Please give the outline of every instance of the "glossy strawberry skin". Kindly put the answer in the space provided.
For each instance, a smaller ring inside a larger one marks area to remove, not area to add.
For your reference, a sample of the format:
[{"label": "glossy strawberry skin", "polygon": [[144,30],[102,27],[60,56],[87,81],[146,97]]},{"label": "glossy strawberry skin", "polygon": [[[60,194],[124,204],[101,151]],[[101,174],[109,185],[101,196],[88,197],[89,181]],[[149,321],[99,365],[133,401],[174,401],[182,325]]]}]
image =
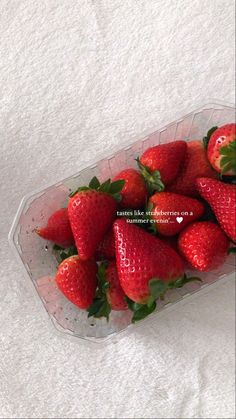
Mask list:
[{"label": "glossy strawberry skin", "polygon": [[87,190],[85,191],[80,191],[70,198],[68,206],[68,213],[71,226],[79,256],[83,260],[90,259],[94,254],[100,241],[102,240],[104,236],[111,226],[116,214],[116,201],[111,196],[106,193],[93,190]]},{"label": "glossy strawberry skin", "polygon": [[[232,123],[231,124],[227,124],[215,130],[211,136],[207,148],[207,155],[208,159],[212,166],[218,173],[222,173],[221,161],[223,156],[219,153],[223,146],[224,147],[229,145],[231,143],[236,140],[236,124]],[[223,174],[227,176],[235,175],[236,173],[234,170],[230,169]],[[236,160],[236,156],[235,154],[234,160]],[[235,161],[234,162],[236,165]]]},{"label": "glossy strawberry skin", "polygon": [[93,300],[95,294],[97,283],[97,266],[94,260],[83,261],[77,256],[72,256],[66,259],[59,265],[55,280],[59,289],[70,301],[81,309],[85,309],[89,307]]},{"label": "glossy strawberry skin", "polygon": [[45,239],[53,242],[60,246],[64,247],[68,247],[74,244],[74,239],[71,228],[68,216],[68,212],[67,208],[61,208],[50,216],[47,223],[46,227],[36,229],[36,233],[41,237]]},{"label": "glossy strawberry skin", "polygon": [[230,239],[236,242],[236,185],[226,184],[220,181],[212,179],[204,178],[200,178],[196,180],[196,184],[200,194],[210,205],[221,227]]},{"label": "glossy strawberry skin", "polygon": [[135,209],[146,206],[145,205],[147,197],[147,191],[146,187],[145,182],[140,172],[132,168],[130,168],[122,171],[114,177],[113,181],[124,180],[125,184],[121,192],[122,199],[119,205],[123,208],[128,208]]},{"label": "glossy strawberry skin", "polygon": [[99,260],[105,259],[110,260],[115,259],[115,240],[114,235],[112,227],[105,235],[101,242],[99,244],[96,251],[96,259]]},{"label": "glossy strawberry skin", "polygon": [[[204,207],[202,203],[196,199],[174,193],[166,192],[155,193],[150,199],[148,203],[153,205],[151,212],[155,214],[150,216],[154,220],[158,233],[159,233],[165,236],[172,236],[177,234],[188,224],[201,217],[204,211]],[[180,217],[184,219],[180,222],[177,221]],[[171,212],[174,215],[170,215]]]},{"label": "glossy strawberry skin", "polygon": [[150,148],[145,151],[140,158],[141,164],[149,168],[153,172],[157,169],[160,173],[162,182],[166,185],[168,185],[173,182],[176,177],[181,165],[184,160],[187,146],[185,141],[174,141],[166,144],[161,144]]},{"label": "glossy strawberry skin", "polygon": [[111,306],[112,310],[126,310],[127,308],[127,304],[125,300],[125,295],[123,290],[121,287],[118,275],[116,263],[115,261],[110,261],[106,270],[106,279],[109,284],[109,287],[107,293],[107,299],[109,303]]},{"label": "glossy strawberry skin", "polygon": [[182,276],[183,274],[183,264],[178,254],[169,246],[156,237],[148,233],[139,227],[127,222],[125,219],[119,219],[114,224],[114,230],[116,246],[116,256],[118,273],[121,285],[126,295],[132,300],[142,304],[146,303],[150,295],[148,284],[150,279],[157,278],[168,282]]},{"label": "glossy strawberry skin", "polygon": [[186,156],[183,163],[182,167],[176,179],[168,188],[169,191],[180,194],[194,197],[199,195],[196,187],[195,182],[198,177],[203,177],[216,178],[217,174],[211,167],[209,163],[207,158],[205,149],[201,140],[193,140],[188,142],[187,143],[187,147]]},{"label": "glossy strawberry skin", "polygon": [[218,267],[224,262],[227,256],[227,252],[229,245],[229,240],[218,225],[207,221],[196,222],[186,227],[186,229],[181,232],[178,241],[178,247],[180,252],[191,265],[196,269],[200,271],[209,271]]}]

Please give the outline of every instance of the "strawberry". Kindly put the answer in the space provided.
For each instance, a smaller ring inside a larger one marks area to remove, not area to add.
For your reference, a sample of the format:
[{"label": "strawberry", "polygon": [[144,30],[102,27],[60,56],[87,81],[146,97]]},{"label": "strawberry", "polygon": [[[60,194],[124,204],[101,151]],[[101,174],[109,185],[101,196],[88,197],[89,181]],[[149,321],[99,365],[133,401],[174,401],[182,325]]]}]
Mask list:
[{"label": "strawberry", "polygon": [[165,236],[171,236],[175,235],[181,231],[186,225],[193,221],[197,219],[202,215],[204,211],[204,207],[202,203],[196,199],[173,193],[169,192],[157,192],[150,198],[149,202],[149,206],[153,205],[152,206],[151,214],[151,219],[155,221],[155,223],[158,233],[159,233]]},{"label": "strawberry", "polygon": [[95,293],[97,285],[97,280],[96,276],[97,272],[97,266],[94,260],[83,261],[77,256],[72,256],[64,260],[59,266],[56,275],[55,279],[58,287],[63,294],[74,304],[80,308],[84,309],[88,308],[91,304],[93,300]]},{"label": "strawberry", "polygon": [[100,242],[96,251],[96,256],[97,260],[105,259],[110,260],[115,259],[115,240],[114,235],[112,227],[105,235],[101,242]]},{"label": "strawberry", "polygon": [[139,320],[154,311],[156,304],[155,300],[164,294],[170,288],[180,287],[193,278],[187,279],[184,274],[183,269],[183,264],[178,254],[169,246],[156,237],[150,234],[133,224],[129,223],[124,219],[118,219],[114,224],[114,229],[116,245],[117,267],[119,277],[121,285],[125,293],[128,297],[128,305],[130,309],[134,311],[133,321]]},{"label": "strawberry", "polygon": [[90,259],[94,254],[100,242],[111,226],[116,216],[116,210],[117,204],[115,198],[120,198],[118,191],[124,184],[123,180],[112,183],[108,180],[103,184],[101,186],[97,178],[93,178],[88,187],[79,188],[70,198],[68,206],[68,210],[69,218],[76,245],[80,258],[84,260]]},{"label": "strawberry", "polygon": [[204,138],[205,144],[207,148],[207,156],[210,163],[215,170],[225,176],[229,176],[236,175],[236,123],[230,123],[232,124],[227,124],[219,128],[214,127],[208,132],[207,137]]},{"label": "strawberry", "polygon": [[181,232],[178,241],[178,247],[180,252],[191,265],[198,270],[203,271],[209,271],[218,267],[224,262],[227,256],[227,251],[229,247],[229,240],[218,225],[208,221],[201,222],[196,222],[186,227],[186,229]]},{"label": "strawberry", "polygon": [[221,227],[228,236],[231,239],[236,243],[236,185],[226,184],[220,181],[212,179],[206,178],[198,178],[196,182],[197,187],[201,195],[210,205]]},{"label": "strawberry", "polygon": [[206,152],[203,145],[202,141],[198,140],[193,140],[188,142],[187,143],[187,149],[186,156],[184,161],[180,172],[176,180],[169,186],[168,190],[172,192],[190,196],[197,196],[198,194],[195,183],[196,177],[205,177],[214,178],[218,175],[213,170],[210,165],[207,159]]},{"label": "strawberry", "polygon": [[115,311],[125,310],[128,308],[126,303],[125,296],[120,284],[116,264],[115,260],[108,262],[104,262],[99,266],[98,271],[98,289],[95,296],[94,300],[92,304],[88,310],[88,317],[93,316],[97,318],[104,317],[108,319],[110,314],[111,310],[117,310]]},{"label": "strawberry", "polygon": [[38,235],[47,240],[52,241],[58,245],[63,247],[67,247],[73,245],[74,240],[69,220],[68,216],[68,212],[67,208],[62,208],[52,214],[49,218],[46,226],[35,230]]},{"label": "strawberry", "polygon": [[173,182],[176,177],[179,170],[183,162],[185,155],[187,146],[185,141],[175,141],[165,144],[161,144],[150,148],[145,151],[142,155],[140,159],[141,160],[137,159],[138,165],[146,181],[148,186],[151,193],[156,190],[160,191],[164,189],[165,185],[168,185]]},{"label": "strawberry", "polygon": [[121,171],[112,181],[123,180],[125,181],[125,183],[121,193],[122,199],[119,205],[123,208],[127,208],[136,209],[145,206],[147,198],[147,190],[144,179],[140,172],[132,168]]}]

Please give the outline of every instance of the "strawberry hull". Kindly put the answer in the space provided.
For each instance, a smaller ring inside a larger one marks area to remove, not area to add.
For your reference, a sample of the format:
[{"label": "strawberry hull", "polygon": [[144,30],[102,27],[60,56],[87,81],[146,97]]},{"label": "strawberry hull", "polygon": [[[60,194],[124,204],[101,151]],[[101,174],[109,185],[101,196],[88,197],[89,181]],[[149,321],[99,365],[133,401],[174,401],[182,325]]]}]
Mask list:
[{"label": "strawberry hull", "polygon": [[[54,278],[58,264],[53,248],[53,244],[49,241],[45,241],[35,233],[35,229],[45,227],[50,216],[59,209],[67,205],[69,192],[88,183],[92,176],[97,176],[101,182],[108,178],[112,179],[121,171],[129,167],[138,168],[134,159],[141,155],[149,147],[166,143],[170,139],[183,140],[203,138],[206,132],[213,126],[219,126],[234,121],[234,107],[226,105],[210,103],[182,117],[163,128],[147,135],[143,138],[124,148],[111,156],[100,161],[66,179],[46,188],[35,191],[24,198],[19,207],[9,235],[9,241],[27,277],[28,282],[32,284],[36,297],[41,300],[44,310],[48,315],[54,327],[59,331],[73,338],[80,338],[95,342],[101,342],[113,336],[118,338],[121,336],[119,332],[126,329],[132,330],[131,321],[132,314],[129,310],[117,311],[112,311],[109,322],[104,319],[87,318],[87,311],[80,309],[65,298],[56,285]],[[164,308],[182,300],[183,296],[190,295],[204,286],[211,284],[225,276],[234,273],[234,260],[232,255],[227,258],[224,265],[210,272],[201,274],[202,283],[189,284],[181,290],[170,291],[164,301],[158,302],[157,313],[152,315],[147,321],[162,321],[158,317],[158,312]],[[44,322],[46,317],[41,317]]]}]

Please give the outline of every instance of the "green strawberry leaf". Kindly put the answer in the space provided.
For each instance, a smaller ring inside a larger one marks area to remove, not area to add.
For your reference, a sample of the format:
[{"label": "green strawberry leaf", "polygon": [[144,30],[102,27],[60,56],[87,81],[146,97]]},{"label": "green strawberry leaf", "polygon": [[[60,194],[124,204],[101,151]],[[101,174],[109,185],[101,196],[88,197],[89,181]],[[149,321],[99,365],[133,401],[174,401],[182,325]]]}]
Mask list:
[{"label": "green strawberry leaf", "polygon": [[219,151],[221,156],[223,156],[220,161],[220,166],[222,175],[231,170],[236,174],[236,139],[234,140],[226,146],[221,147]]},{"label": "green strawberry leaf", "polygon": [[67,248],[63,248],[55,244],[53,247],[53,250],[55,254],[57,261],[60,263],[64,260],[70,257],[78,254],[77,248],[74,246],[69,247]]},{"label": "green strawberry leaf", "polygon": [[208,131],[206,136],[204,137],[203,138],[203,143],[206,150],[208,146],[208,144],[210,140],[211,135],[217,130],[215,129],[219,129],[217,128],[219,127],[215,126],[213,127]]},{"label": "green strawberry leaf", "polygon": [[132,319],[132,323],[134,323],[143,319],[152,313],[156,308],[156,302],[153,302],[150,306],[146,305],[140,305],[140,307],[136,310],[134,312]]},{"label": "green strawberry leaf", "polygon": [[202,282],[201,278],[197,277],[190,277],[188,278],[185,273],[183,276],[184,277],[179,278],[174,281],[169,283],[168,286],[169,289],[180,288],[181,288],[186,284],[190,282],[199,281],[197,282]]},{"label": "green strawberry leaf", "polygon": [[165,282],[156,278],[152,278],[149,282],[149,288],[151,296],[156,300],[162,295],[165,293],[168,288],[168,283]]},{"label": "green strawberry leaf", "polygon": [[105,294],[106,292],[109,288],[110,286],[109,282],[104,282],[104,284],[102,286],[102,290]]},{"label": "green strawberry leaf", "polygon": [[228,254],[236,254],[236,247],[232,247],[228,249]]},{"label": "green strawberry leaf", "polygon": [[150,195],[151,195],[156,191],[163,191],[165,188],[165,186],[161,180],[161,176],[159,171],[157,170],[153,171],[153,174],[149,168],[141,163],[139,158],[135,158],[136,161],[143,177],[145,181],[149,194]]},{"label": "green strawberry leaf", "polygon": [[95,298],[93,302],[87,310],[88,314],[88,317],[94,316],[98,311],[102,308],[104,301],[100,300],[102,299]]},{"label": "green strawberry leaf", "polygon": [[109,315],[111,311],[111,307],[107,300],[99,298],[95,298],[93,302],[87,310],[88,314],[88,318],[92,316],[96,318],[106,317],[108,321],[109,317]]},{"label": "green strawberry leaf", "polygon": [[115,202],[119,202],[117,203],[121,202],[122,198],[122,197],[120,193],[116,193],[111,196],[117,201]]},{"label": "green strawberry leaf", "polygon": [[100,183],[97,177],[95,175],[91,180],[89,184],[89,188],[97,190],[100,186]]},{"label": "green strawberry leaf", "polygon": [[136,323],[135,322],[145,318],[146,317],[154,311],[156,307],[156,305],[155,301],[154,301],[148,305],[149,304],[143,304],[137,303],[131,300],[129,297],[125,296],[125,299],[127,303],[129,309],[134,313],[132,319],[132,323]]},{"label": "green strawberry leaf", "polygon": [[104,300],[103,303],[98,311],[93,315],[95,318],[99,318],[104,317],[108,320],[107,321],[109,320],[109,315],[111,311],[111,307],[107,300]]},{"label": "green strawberry leaf", "polygon": [[125,184],[125,180],[121,179],[122,180],[118,180],[111,183],[110,186],[109,193],[113,195],[119,193],[120,193],[123,188]]},{"label": "green strawberry leaf", "polygon": [[134,311],[134,306],[135,302],[131,300],[128,296],[125,296],[125,299],[127,303],[128,307],[131,311]]},{"label": "green strawberry leaf", "polygon": [[152,222],[148,227],[148,232],[149,230],[150,234],[155,235],[157,234],[157,228],[156,223]]},{"label": "green strawberry leaf", "polygon": [[56,244],[54,244],[53,249],[55,251],[64,250],[64,248]]},{"label": "green strawberry leaf", "polygon": [[107,180],[99,186],[98,191],[103,192],[104,192],[108,193],[110,189],[111,180],[109,179]]},{"label": "green strawberry leaf", "polygon": [[232,163],[231,162],[227,162],[229,163],[225,164],[221,170],[221,174],[223,175],[229,171],[231,170],[235,172],[236,174],[236,165],[232,165]]}]

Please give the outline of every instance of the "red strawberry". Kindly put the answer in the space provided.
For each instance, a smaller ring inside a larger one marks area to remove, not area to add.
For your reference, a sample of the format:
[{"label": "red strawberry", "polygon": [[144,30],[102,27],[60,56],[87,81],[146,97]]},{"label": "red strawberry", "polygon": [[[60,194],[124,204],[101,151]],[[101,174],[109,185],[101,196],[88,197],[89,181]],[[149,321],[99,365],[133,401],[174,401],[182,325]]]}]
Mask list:
[{"label": "red strawberry", "polygon": [[95,293],[97,285],[97,280],[96,276],[97,270],[97,266],[94,260],[83,261],[77,256],[71,256],[63,261],[59,266],[56,276],[56,281],[57,285],[60,290],[70,301],[81,309],[85,309],[89,307],[93,300]]},{"label": "red strawberry", "polygon": [[116,263],[115,261],[110,261],[106,270],[106,279],[109,284],[109,286],[106,293],[107,295],[107,299],[110,304],[112,309],[115,310],[123,310],[127,309],[127,304],[125,300],[125,295],[123,290],[121,287],[118,275]]},{"label": "red strawberry", "polygon": [[180,259],[176,252],[160,240],[133,224],[129,223],[124,219],[118,219],[114,224],[114,229],[116,244],[117,267],[121,285],[127,296],[134,301],[141,303],[146,303],[150,295],[150,291],[148,287],[149,280],[156,276],[158,278],[167,282],[175,279],[183,275],[183,267]]},{"label": "red strawberry", "polygon": [[93,316],[97,318],[105,317],[109,320],[109,315],[112,310],[126,310],[128,307],[125,299],[125,295],[122,289],[120,284],[115,261],[101,263],[98,269],[98,289],[94,299],[88,310],[88,317]]},{"label": "red strawberry", "polygon": [[221,227],[228,236],[231,239],[236,243],[236,185],[226,184],[220,181],[212,179],[206,178],[198,178],[196,182],[197,187],[201,195],[210,205]]},{"label": "red strawberry", "polygon": [[181,287],[186,283],[197,278],[186,278],[183,271],[183,264],[181,259],[177,253],[169,246],[156,237],[147,232],[124,219],[118,219],[114,224],[114,229],[116,245],[117,267],[119,277],[121,285],[125,293],[128,297],[128,306],[134,313],[132,322],[142,319],[155,310],[156,304],[155,300],[163,296],[168,289]]},{"label": "red strawberry", "polygon": [[99,243],[108,229],[109,229],[116,215],[116,202],[112,197],[105,193],[93,190],[89,191],[82,191],[77,193],[69,200],[68,209],[69,217],[78,253],[81,259],[85,260],[91,258],[94,254]]},{"label": "red strawberry", "polygon": [[101,242],[99,244],[96,253],[97,260],[106,259],[110,260],[115,259],[115,240],[114,235],[112,227],[105,235]]},{"label": "red strawberry", "polygon": [[47,223],[46,227],[35,229],[36,233],[44,239],[52,241],[58,245],[63,247],[67,247],[73,245],[74,240],[69,220],[68,216],[68,212],[67,208],[61,208],[50,216]]},{"label": "red strawberry", "polygon": [[150,208],[152,205],[151,214],[151,219],[155,221],[155,223],[158,233],[159,233],[165,236],[171,236],[175,235],[181,231],[186,225],[202,216],[204,211],[204,207],[202,203],[196,199],[173,193],[167,192],[157,192],[150,198],[149,202]]},{"label": "red strawberry", "polygon": [[210,165],[207,159],[206,152],[203,145],[202,141],[198,140],[194,140],[187,143],[187,151],[185,159],[183,165],[179,174],[176,180],[169,186],[168,190],[172,192],[190,196],[197,196],[198,194],[195,183],[197,177],[205,177],[214,178],[218,175],[213,170]]},{"label": "red strawberry", "polygon": [[203,271],[208,271],[218,267],[224,262],[227,256],[227,252],[229,245],[229,241],[218,225],[208,221],[201,222],[196,222],[186,227],[186,229],[181,232],[178,241],[178,246],[181,253],[192,266],[198,270]]},{"label": "red strawberry", "polygon": [[236,123],[232,123],[223,126],[219,128],[213,127],[208,133],[205,139],[205,143],[207,146],[207,156],[209,161],[214,169],[219,173],[223,175],[228,176],[236,175]]},{"label": "red strawberry", "polygon": [[138,163],[143,175],[149,186],[150,192],[152,192],[155,190],[159,190],[159,191],[164,189],[164,185],[168,185],[173,182],[176,177],[185,156],[187,146],[185,141],[175,141],[165,144],[161,144],[150,148],[146,150],[143,154],[140,159],[141,160],[137,159]]},{"label": "red strawberry", "polygon": [[114,198],[118,196],[118,191],[124,183],[120,181],[113,183],[108,180],[101,186],[97,178],[93,178],[88,187],[82,187],[69,199],[68,210],[69,218],[76,245],[80,258],[84,260],[90,259],[94,254],[99,244],[111,226],[113,221],[116,216],[116,210],[117,204]]},{"label": "red strawberry", "polygon": [[145,206],[147,197],[147,190],[144,179],[140,172],[134,169],[130,168],[122,171],[114,177],[113,181],[124,180],[125,182],[124,186],[121,193],[122,199],[120,203],[122,208],[127,208],[136,209]]}]

